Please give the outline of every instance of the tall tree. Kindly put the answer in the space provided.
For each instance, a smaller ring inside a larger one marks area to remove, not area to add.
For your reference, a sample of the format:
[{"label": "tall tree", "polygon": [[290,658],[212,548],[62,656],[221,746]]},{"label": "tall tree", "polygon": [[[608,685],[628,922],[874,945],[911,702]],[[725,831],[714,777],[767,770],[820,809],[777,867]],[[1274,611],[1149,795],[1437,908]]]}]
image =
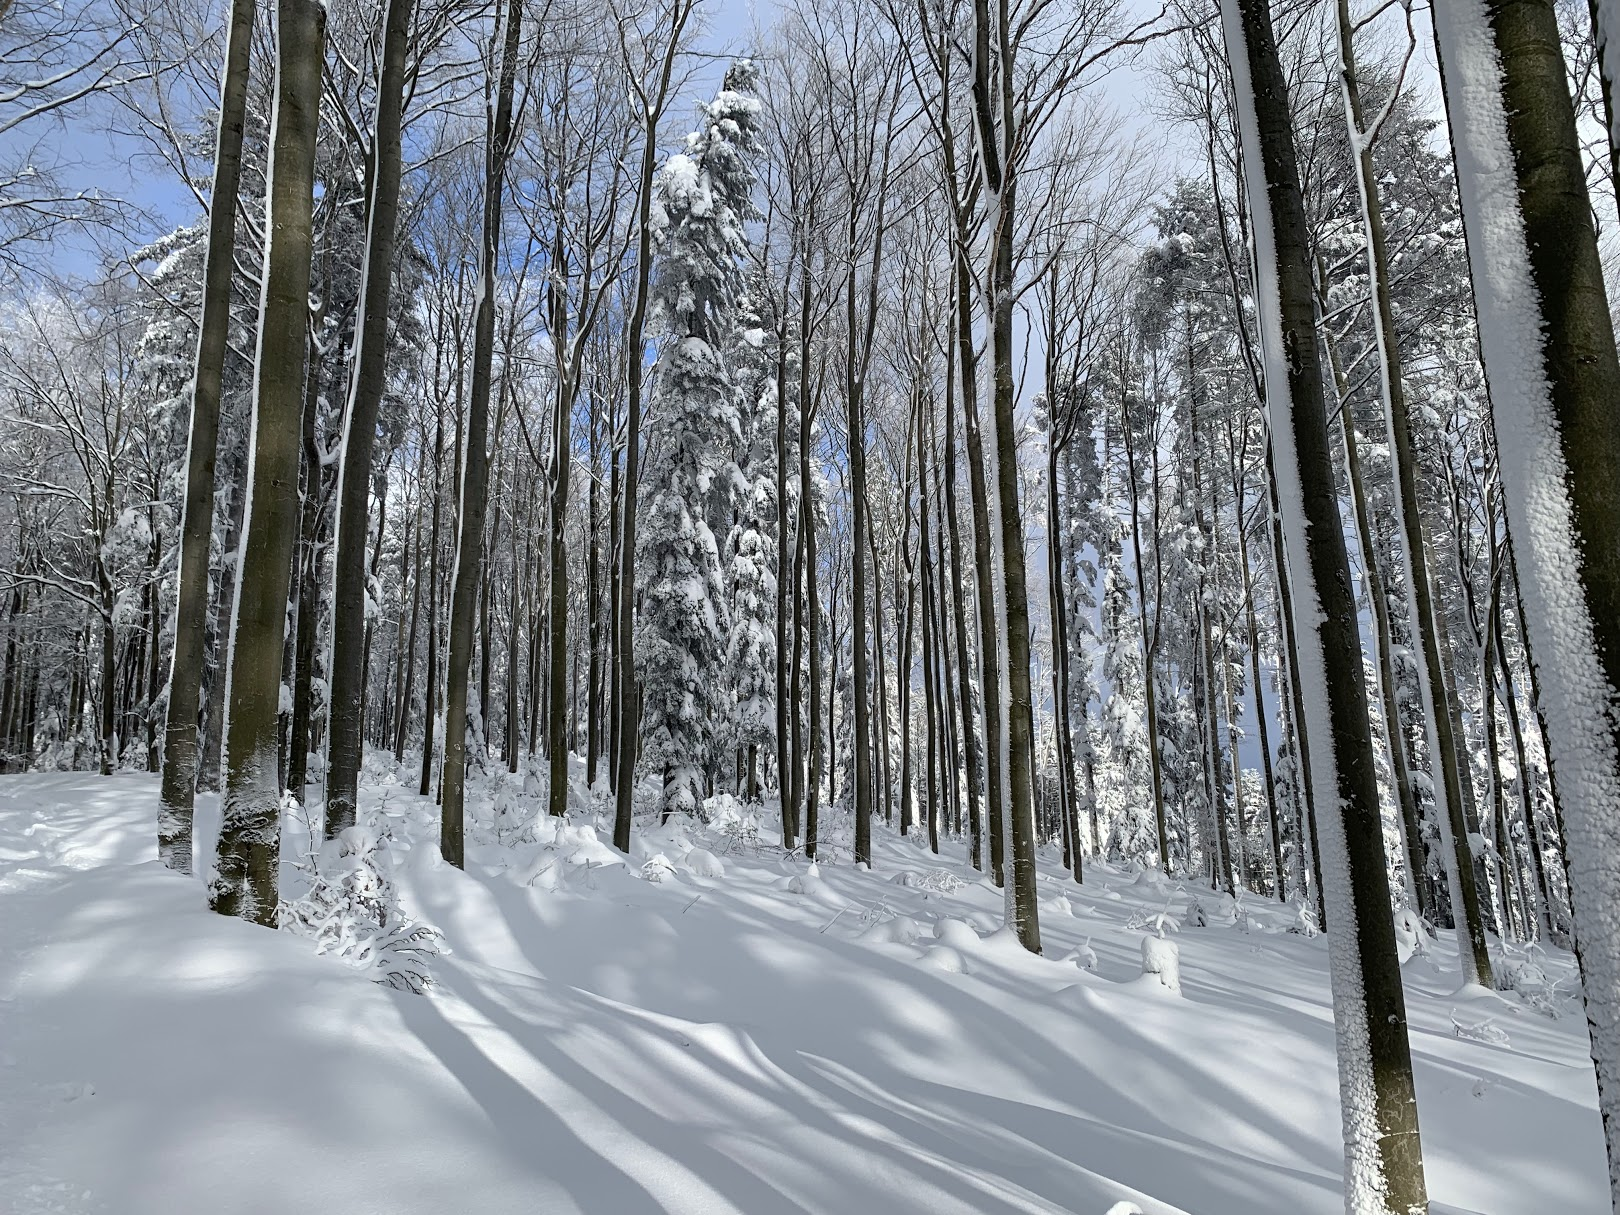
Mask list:
[{"label": "tall tree", "polygon": [[281,791],[278,767],[283,651],[293,550],[297,534],[300,425],[308,343],[315,149],[321,93],[325,8],[318,0],[278,0],[276,93],[272,121],[266,244],[253,403],[251,480],[242,535],[227,669],[223,817],[209,903],[217,911],[274,927],[277,921]]},{"label": "tall tree", "polygon": [[637,520],[641,450],[642,399],[645,375],[645,330],[651,294],[652,265],[657,238],[653,223],[654,190],[658,160],[658,129],[673,94],[675,72],[696,0],[670,0],[659,24],[666,38],[660,46],[645,41],[631,16],[614,10],[621,27],[622,66],[642,117],[642,144],[636,187],[636,251],[625,337],[626,396],[625,401],[625,446],[619,536],[619,596],[614,624],[615,672],[613,706],[617,752],[614,757],[615,787],[614,847],[628,853],[634,803],[635,769],[640,746],[639,707],[635,649]]},{"label": "tall tree", "polygon": [[1330,903],[1330,959],[1345,1144],[1345,1207],[1349,1215],[1414,1215],[1428,1211],[1403,989],[1397,956],[1357,616],[1336,490],[1315,320],[1308,234],[1286,84],[1272,27],[1269,0],[1222,0],[1221,13],[1238,114],[1255,253],[1257,297],[1265,358],[1264,384],[1290,574],[1303,695],[1312,723],[1308,760],[1314,781],[1324,887]]},{"label": "tall tree", "polygon": [[[1620,515],[1620,425],[1613,407],[1620,394],[1620,367],[1552,0],[1453,0],[1433,12],[1457,167],[1514,564],[1518,570],[1536,704],[1544,725],[1554,795],[1562,817],[1576,949],[1608,1148],[1612,1199],[1620,1211],[1620,933],[1620,858],[1614,846],[1620,835],[1620,548],[1613,542]],[[1620,14],[1605,0],[1598,7],[1612,37]]]},{"label": "tall tree", "polygon": [[367,672],[364,660],[367,610],[366,559],[373,456],[378,416],[386,381],[402,161],[402,118],[414,0],[388,0],[371,148],[366,243],[353,373],[343,428],[334,571],[331,686],[325,830],[329,838],[354,824],[363,744],[362,706]]},{"label": "tall tree", "polygon": [[197,737],[207,629],[210,550],[214,517],[214,485],[224,368],[229,335],[231,291],[236,264],[235,237],[255,6],[255,0],[233,0],[227,30],[209,217],[208,246],[192,395],[176,604],[159,805],[159,855],[166,865],[183,873],[192,872],[192,814],[197,783]]},{"label": "tall tree", "polygon": [[441,806],[441,854],[457,869],[464,866],[464,796],[466,772],[469,677],[478,591],[483,579],[483,555],[488,483],[488,420],[493,364],[503,187],[513,142],[513,104],[522,33],[523,0],[503,0],[497,10],[498,78],[488,113],[485,150],[482,243],[474,317],[472,364],[461,464],[459,527],[451,590],[445,700]]},{"label": "tall tree", "polygon": [[729,639],[729,610],[712,518],[733,514],[730,466],[741,443],[740,417],[727,348],[735,341],[738,299],[748,252],[747,223],[757,215],[753,200],[760,106],[752,63],[739,59],[728,71],[721,91],[704,111],[702,127],[664,164],[657,183],[661,222],[654,313],[667,329],[655,379],[658,458],[649,461],[647,487],[651,495],[641,550],[641,629],[636,643],[644,706],[642,728],[648,764],[663,776],[662,814],[697,812],[716,725],[725,718],[714,681]]}]

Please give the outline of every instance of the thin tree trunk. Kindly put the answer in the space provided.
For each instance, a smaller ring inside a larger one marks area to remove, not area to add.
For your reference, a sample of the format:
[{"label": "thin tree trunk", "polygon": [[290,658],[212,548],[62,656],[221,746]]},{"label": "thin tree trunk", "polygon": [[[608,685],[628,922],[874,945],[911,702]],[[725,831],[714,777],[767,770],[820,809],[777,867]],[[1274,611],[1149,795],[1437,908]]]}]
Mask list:
[{"label": "thin tree trunk", "polygon": [[193,380],[176,604],[159,807],[159,856],[168,867],[190,875],[193,869],[192,814],[198,779],[198,731],[207,626],[210,544],[213,528],[215,471],[224,365],[228,344],[235,236],[255,0],[232,0],[226,35],[226,53],[222,79],[197,356]]},{"label": "thin tree trunk", "polygon": [[1426,549],[1426,530],[1419,507],[1416,460],[1389,284],[1389,258],[1369,131],[1363,114],[1352,43],[1353,33],[1347,0],[1337,0],[1342,86],[1357,153],[1355,160],[1373,281],[1374,319],[1385,412],[1395,474],[1393,491],[1396,514],[1402,528],[1402,567],[1410,624],[1420,643],[1421,657],[1417,675],[1432,770],[1436,812],[1452,869],[1453,899],[1462,918],[1457,939],[1464,981],[1491,985],[1491,967],[1464,813],[1462,782],[1467,779],[1446,701],[1447,685]]},{"label": "thin tree trunk", "polygon": [[441,853],[448,864],[464,868],[464,800],[469,679],[476,597],[482,581],[485,512],[487,503],[487,435],[495,330],[495,294],[505,169],[512,143],[512,106],[522,21],[522,0],[503,0],[499,18],[504,42],[500,61],[499,80],[486,150],[481,268],[475,307],[472,375],[463,448],[458,538],[451,598],[446,681],[445,728],[441,802]]},{"label": "thin tree trunk", "polygon": [[365,553],[377,418],[385,387],[402,159],[402,115],[414,0],[387,0],[368,185],[367,241],[358,312],[360,318],[353,373],[343,430],[335,541],[329,729],[325,830],[328,839],[354,824],[363,747],[361,709],[364,692],[363,639],[366,612]]},{"label": "thin tree trunk", "polygon": [[681,0],[677,7],[650,97],[643,97],[645,122],[637,189],[637,236],[636,269],[631,307],[626,326],[626,442],[619,561],[620,592],[615,625],[615,707],[618,741],[615,759],[615,802],[614,847],[629,853],[639,732],[635,670],[634,624],[636,597],[637,508],[645,351],[645,328],[649,304],[655,235],[651,222],[655,170],[658,158],[657,124],[668,100],[674,68],[684,28],[693,6]]}]

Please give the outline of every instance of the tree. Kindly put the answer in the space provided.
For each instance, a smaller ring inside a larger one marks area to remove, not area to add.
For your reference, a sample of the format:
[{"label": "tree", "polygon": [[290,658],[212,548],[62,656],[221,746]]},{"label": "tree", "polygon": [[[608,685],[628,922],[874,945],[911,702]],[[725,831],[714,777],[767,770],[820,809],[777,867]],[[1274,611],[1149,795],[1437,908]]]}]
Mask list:
[{"label": "tree", "polygon": [[[1613,540],[1620,513],[1620,430],[1612,405],[1620,395],[1620,368],[1552,3],[1548,0],[1458,0],[1433,12],[1459,181],[1514,564],[1518,570],[1536,702],[1546,734],[1553,790],[1568,843],[1565,855],[1588,1025],[1607,1140],[1613,1201],[1620,1211],[1620,935],[1620,868],[1613,844],[1620,834],[1620,554]],[[1599,8],[1613,34],[1615,9],[1606,3]]]},{"label": "tree", "polygon": [[233,0],[229,18],[217,133],[202,303],[193,379],[178,581],[159,805],[158,840],[160,857],[168,866],[186,874],[192,872],[192,813],[197,782],[197,739],[208,608],[209,549],[213,532],[215,471],[224,369],[229,335],[232,280],[236,264],[235,237],[255,0]]},{"label": "tree", "polygon": [[719,668],[729,635],[729,614],[718,547],[709,520],[732,491],[730,467],[743,436],[728,351],[736,336],[738,299],[749,245],[745,226],[757,213],[753,200],[760,107],[753,64],[741,59],[728,70],[722,90],[704,110],[703,125],[662,168],[657,185],[658,257],[653,314],[666,330],[654,378],[658,423],[650,438],[658,452],[646,470],[650,500],[645,534],[639,543],[641,619],[636,658],[641,675],[644,743],[648,765],[663,775],[662,814],[695,812],[703,798],[703,779],[716,727],[725,715],[711,673]]},{"label": "tree", "polygon": [[1336,493],[1314,313],[1307,230],[1285,82],[1266,0],[1222,0],[1221,13],[1238,112],[1254,239],[1258,307],[1265,355],[1265,387],[1293,594],[1302,686],[1313,724],[1309,760],[1315,786],[1324,888],[1330,900],[1330,958],[1345,1140],[1345,1206],[1350,1215],[1411,1215],[1428,1210],[1403,991],[1396,951],[1357,617]]},{"label": "tree", "polygon": [[466,770],[469,682],[477,597],[482,578],[488,484],[488,418],[492,379],[503,188],[513,140],[513,101],[521,41],[524,0],[503,0],[497,14],[495,43],[500,46],[498,76],[488,114],[485,154],[481,257],[475,302],[472,365],[465,431],[462,440],[459,525],[450,602],[441,805],[441,852],[445,860],[459,869],[464,865],[464,794]]},{"label": "tree", "polygon": [[317,133],[325,8],[314,0],[278,0],[276,93],[269,169],[268,228],[255,368],[252,475],[241,545],[227,672],[226,773],[222,801],[223,818],[209,900],[214,910],[273,927],[277,921],[281,789],[278,762],[283,646],[297,512],[296,488],[308,327],[315,141]]},{"label": "tree", "polygon": [[370,163],[366,248],[359,310],[360,318],[348,404],[344,417],[334,569],[329,762],[327,771],[325,832],[330,839],[355,822],[358,779],[363,745],[361,712],[366,674],[366,566],[373,451],[387,368],[402,162],[402,116],[414,0],[389,0],[386,11]]}]

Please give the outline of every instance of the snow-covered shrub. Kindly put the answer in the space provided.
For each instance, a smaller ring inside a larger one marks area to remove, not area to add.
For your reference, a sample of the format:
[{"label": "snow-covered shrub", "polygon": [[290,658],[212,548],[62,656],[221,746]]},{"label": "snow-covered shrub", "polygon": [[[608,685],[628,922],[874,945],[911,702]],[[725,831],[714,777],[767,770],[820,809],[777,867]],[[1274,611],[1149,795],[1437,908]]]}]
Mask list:
[{"label": "snow-covered shrub", "polygon": [[1532,942],[1520,947],[1504,942],[1504,955],[1495,961],[1495,977],[1500,990],[1515,992],[1523,1002],[1542,1015],[1555,1019],[1562,1015],[1565,996],[1558,991],[1560,984],[1549,976],[1545,967],[1545,954],[1539,944]]},{"label": "snow-covered shrub", "polygon": [[1412,908],[1401,908],[1395,912],[1395,930],[1399,962],[1403,965],[1414,956],[1428,954],[1432,943],[1427,927]]},{"label": "snow-covered shrub", "polygon": [[442,933],[402,912],[392,876],[388,833],[377,834],[355,825],[321,846],[300,865],[309,871],[309,890],[300,898],[281,905],[281,927],[314,940],[318,953],[330,954],[371,975],[374,981],[396,989],[421,994],[432,984],[431,964],[441,951]]},{"label": "snow-covered shrub", "polygon": [[1454,1036],[1463,1040],[1476,1041],[1493,1045],[1509,1046],[1509,1035],[1496,1024],[1494,1019],[1488,1017],[1478,1022],[1466,1022],[1462,1020],[1455,1009],[1450,1014]]},{"label": "snow-covered shrub", "polygon": [[676,869],[665,854],[658,853],[648,859],[643,865],[640,871],[641,877],[646,881],[657,884],[662,882],[666,877],[674,875]]},{"label": "snow-covered shrub", "polygon": [[1136,930],[1145,929],[1162,938],[1166,931],[1179,931],[1182,927],[1180,919],[1170,913],[1170,900],[1167,899],[1164,907],[1156,913],[1144,909],[1133,913],[1126,922],[1126,928]]},{"label": "snow-covered shrub", "polygon": [[1091,936],[1087,937],[1079,949],[1069,951],[1058,961],[1072,964],[1083,970],[1094,970],[1097,964],[1097,957],[1091,945]]},{"label": "snow-covered shrub", "polygon": [[1144,980],[1151,977],[1171,993],[1180,994],[1179,961],[1179,949],[1175,942],[1161,936],[1151,936],[1143,938],[1142,951]]},{"label": "snow-covered shrub", "polygon": [[1286,931],[1310,938],[1320,935],[1321,930],[1316,919],[1314,907],[1306,901],[1301,900],[1295,904],[1296,908],[1296,916],[1294,921]]},{"label": "snow-covered shrub", "polygon": [[725,865],[712,853],[700,847],[693,847],[685,854],[684,863],[694,876],[702,878],[719,878],[725,875]]},{"label": "snow-covered shrub", "polygon": [[1200,928],[1208,925],[1208,914],[1202,902],[1196,893],[1189,896],[1189,902],[1185,916],[1185,922],[1189,927]]},{"label": "snow-covered shrub", "polygon": [[958,875],[946,869],[938,868],[924,871],[902,870],[889,880],[899,885],[923,890],[931,893],[950,894],[962,889],[967,885],[966,881]]},{"label": "snow-covered shrub", "polygon": [[535,823],[539,816],[542,803],[506,783],[496,793],[494,800],[494,829],[497,841],[505,845],[535,842]]}]

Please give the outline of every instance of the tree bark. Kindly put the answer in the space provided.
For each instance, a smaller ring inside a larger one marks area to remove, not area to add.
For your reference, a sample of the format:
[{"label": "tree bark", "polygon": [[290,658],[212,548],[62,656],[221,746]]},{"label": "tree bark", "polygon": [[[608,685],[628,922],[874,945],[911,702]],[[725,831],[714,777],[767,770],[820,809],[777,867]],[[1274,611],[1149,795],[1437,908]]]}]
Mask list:
[{"label": "tree bark", "polygon": [[335,541],[331,684],[325,830],[328,839],[354,823],[363,746],[361,710],[364,689],[363,642],[366,600],[365,567],[373,457],[378,415],[385,386],[402,158],[402,118],[407,54],[414,9],[414,0],[387,0],[368,188],[367,241],[362,281],[354,370],[344,424]]}]

